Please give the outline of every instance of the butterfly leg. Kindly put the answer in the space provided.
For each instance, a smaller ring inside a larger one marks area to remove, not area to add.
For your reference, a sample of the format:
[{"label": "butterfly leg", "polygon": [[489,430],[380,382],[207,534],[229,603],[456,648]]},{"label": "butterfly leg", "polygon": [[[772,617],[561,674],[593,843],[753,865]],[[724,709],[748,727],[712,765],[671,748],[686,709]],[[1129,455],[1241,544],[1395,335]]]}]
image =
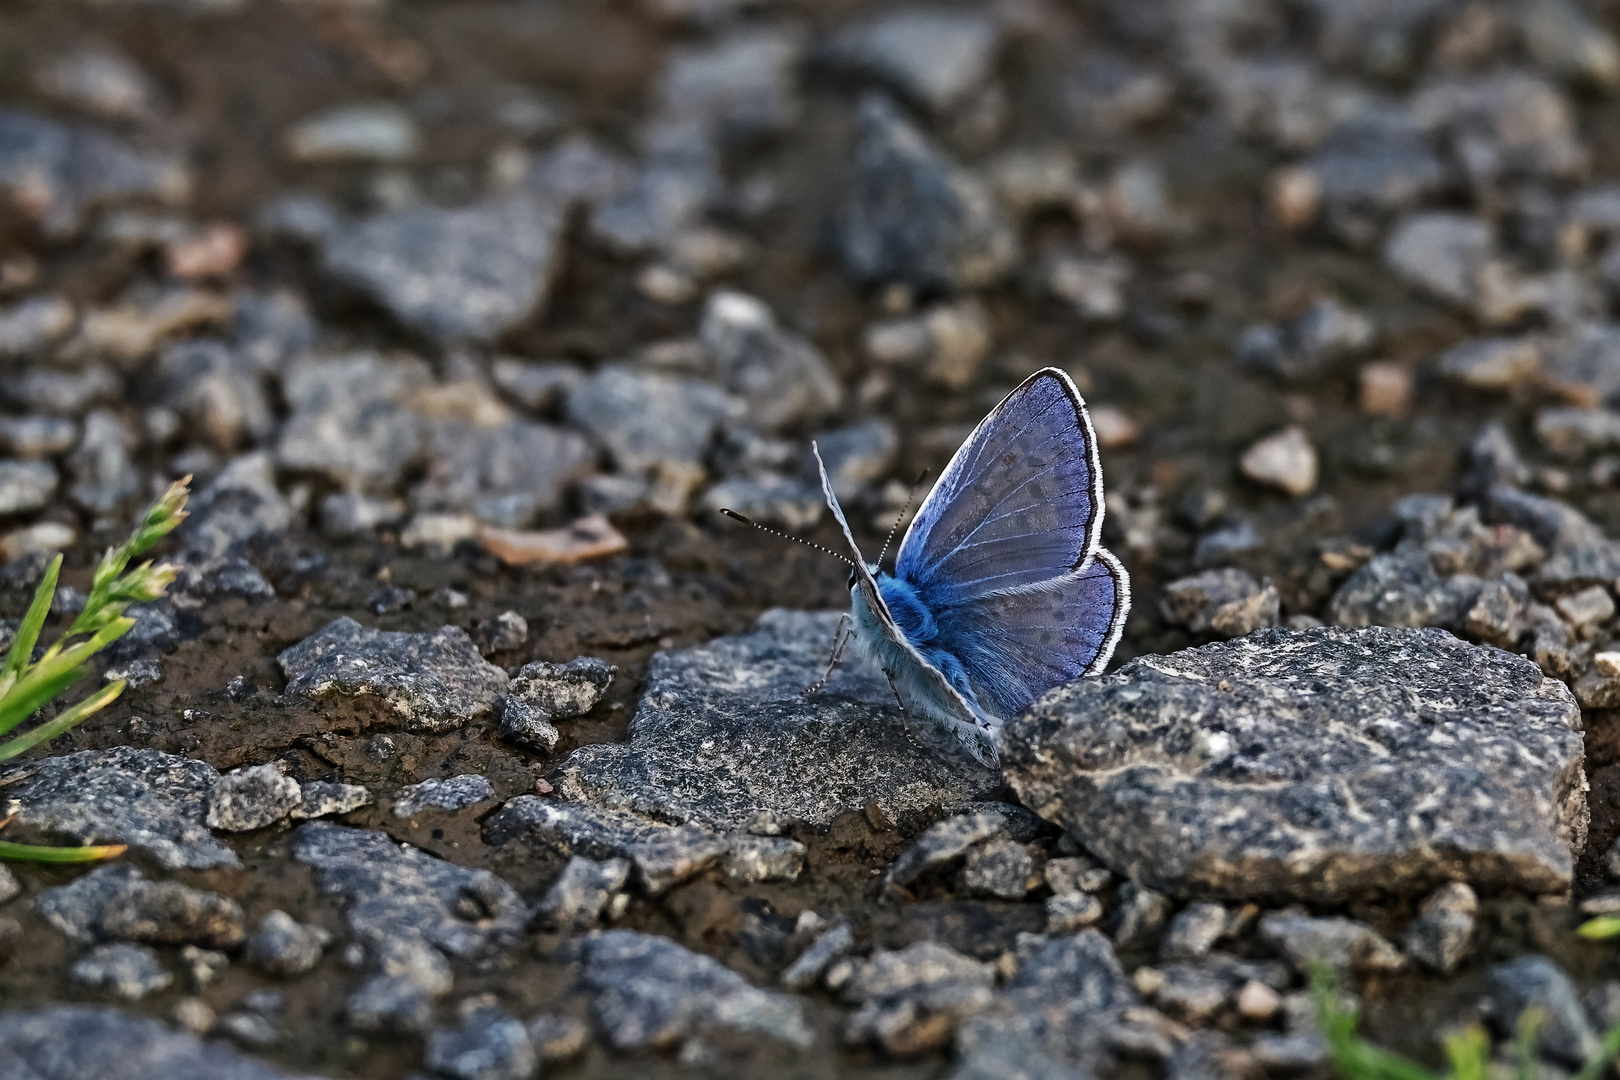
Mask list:
[{"label": "butterfly leg", "polygon": [[834,645],[826,670],[822,677],[801,693],[801,697],[808,697],[819,692],[825,687],[841,658],[843,652],[854,633],[850,626],[853,617],[845,612],[840,618],[835,634]]},{"label": "butterfly leg", "polygon": [[915,746],[919,745],[910,728],[909,719],[909,711],[900,695],[896,686],[888,671],[884,668],[883,672],[900,709],[902,717],[902,730],[908,742]]}]

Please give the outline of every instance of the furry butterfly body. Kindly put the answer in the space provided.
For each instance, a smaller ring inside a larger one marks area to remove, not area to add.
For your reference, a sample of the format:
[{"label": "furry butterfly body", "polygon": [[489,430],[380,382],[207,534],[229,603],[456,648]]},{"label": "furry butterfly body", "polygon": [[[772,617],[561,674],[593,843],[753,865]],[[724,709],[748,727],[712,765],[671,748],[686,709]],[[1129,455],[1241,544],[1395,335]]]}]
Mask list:
[{"label": "furry butterfly body", "polygon": [[885,673],[906,709],[954,734],[977,758],[993,764],[1001,724],[1051,688],[1103,669],[1117,644],[1130,606],[1129,578],[1117,559],[1099,543],[1103,511],[1102,478],[1094,434],[1083,400],[1065,373],[1052,367],[1035,373],[992,410],[952,458],[901,542],[893,573],[864,561],[823,467],[823,490],[853,556],[851,587],[853,642],[858,653]]}]

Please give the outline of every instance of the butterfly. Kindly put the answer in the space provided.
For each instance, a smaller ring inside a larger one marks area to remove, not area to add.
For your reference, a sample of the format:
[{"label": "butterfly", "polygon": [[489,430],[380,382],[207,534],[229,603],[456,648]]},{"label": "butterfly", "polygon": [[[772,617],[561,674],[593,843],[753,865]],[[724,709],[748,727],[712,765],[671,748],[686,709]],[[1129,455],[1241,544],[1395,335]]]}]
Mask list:
[{"label": "butterfly", "polygon": [[1082,397],[1065,372],[1049,367],[1030,376],[986,416],[954,455],[904,535],[892,573],[865,561],[836,497],[818,448],[813,446],[825,497],[852,553],[850,638],[842,621],[833,661],[851,639],[862,657],[883,671],[904,707],[953,734],[980,762],[995,765],[999,728],[1049,689],[1103,671],[1119,640],[1130,605],[1129,576],[1115,556],[1099,544],[1104,510],[1102,479],[1095,435]]}]

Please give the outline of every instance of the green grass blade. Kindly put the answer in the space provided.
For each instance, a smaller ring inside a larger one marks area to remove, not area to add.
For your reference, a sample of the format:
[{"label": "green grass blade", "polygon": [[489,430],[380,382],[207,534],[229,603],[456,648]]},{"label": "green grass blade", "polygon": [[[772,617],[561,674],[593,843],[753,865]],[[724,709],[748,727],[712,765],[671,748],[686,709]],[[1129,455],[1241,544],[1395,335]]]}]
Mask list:
[{"label": "green grass blade", "polygon": [[17,634],[0,673],[19,676],[28,664],[49,611],[60,572],[63,556],[59,553],[50,563],[37,588],[29,608],[18,629]]},{"label": "green grass blade", "polygon": [[1600,916],[1586,921],[1577,928],[1577,933],[1586,938],[1593,940],[1602,940],[1620,936],[1620,916]]},{"label": "green grass blade", "polygon": [[71,847],[44,846],[0,841],[0,859],[9,859],[51,863],[81,863],[117,857],[127,851],[127,845],[94,845]]},{"label": "green grass blade", "polygon": [[1447,1035],[1443,1041],[1444,1048],[1451,1070],[1449,1080],[1484,1080],[1491,1046],[1488,1033],[1479,1025],[1475,1024]]},{"label": "green grass blade", "polygon": [[26,679],[0,702],[0,735],[8,732],[19,726],[45,704],[83,679],[89,672],[80,666],[46,672],[30,672]]},{"label": "green grass blade", "polygon": [[122,693],[126,685],[125,680],[116,680],[64,711],[56,717],[0,745],[0,761],[8,760],[70,729],[91,715],[108,705]]},{"label": "green grass blade", "polygon": [[1599,1052],[1583,1066],[1572,1080],[1597,1080],[1620,1052],[1620,1023],[1604,1034]]}]

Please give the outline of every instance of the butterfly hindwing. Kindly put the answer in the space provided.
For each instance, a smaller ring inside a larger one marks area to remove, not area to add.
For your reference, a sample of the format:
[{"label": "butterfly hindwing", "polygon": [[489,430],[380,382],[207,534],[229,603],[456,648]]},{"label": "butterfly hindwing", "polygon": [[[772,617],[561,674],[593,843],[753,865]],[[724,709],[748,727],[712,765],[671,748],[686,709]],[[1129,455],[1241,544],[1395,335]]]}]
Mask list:
[{"label": "butterfly hindwing", "polygon": [[1032,375],[983,420],[949,463],[904,538],[897,557],[896,575],[908,581],[935,612],[989,593],[1033,585],[1068,573],[1080,566],[1097,546],[1102,516],[1101,476],[1094,434],[1081,397],[1066,373],[1050,367]]},{"label": "butterfly hindwing", "polygon": [[1046,690],[1103,670],[1119,639],[1129,607],[1129,581],[1124,569],[1109,551],[1099,548],[1082,568],[1037,585],[991,593],[935,613],[938,629],[937,645],[959,659],[983,703],[996,715],[1007,717],[1021,712]]}]

